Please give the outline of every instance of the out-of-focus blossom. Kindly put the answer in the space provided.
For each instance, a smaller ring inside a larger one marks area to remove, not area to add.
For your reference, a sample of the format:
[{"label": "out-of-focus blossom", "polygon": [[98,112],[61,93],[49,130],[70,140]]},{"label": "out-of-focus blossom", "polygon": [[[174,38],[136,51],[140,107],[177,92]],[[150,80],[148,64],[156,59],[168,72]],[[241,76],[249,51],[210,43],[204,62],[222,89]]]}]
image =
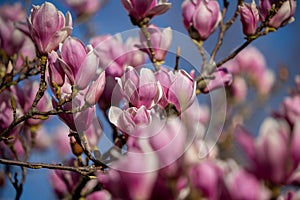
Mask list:
[{"label": "out-of-focus blossom", "polygon": [[178,112],[181,112],[188,108],[194,101],[196,93],[195,94],[196,86],[194,80],[192,79],[188,73],[183,70],[173,71],[171,71],[167,72],[166,69],[162,69],[156,72],[155,71],[156,80],[159,82],[163,89],[163,96],[159,104],[163,107],[167,106],[168,102],[169,103],[173,104],[176,108]]},{"label": "out-of-focus blossom", "polygon": [[117,128],[125,133],[129,134],[133,132],[139,125],[144,125],[148,124],[150,119],[150,115],[149,113],[144,106],[139,107],[141,108],[131,107],[125,110],[124,111],[117,107],[112,106],[109,111],[109,118],[110,122],[114,124]]},{"label": "out-of-focus blossom", "polygon": [[295,20],[293,16],[296,10],[296,2],[295,0],[291,0],[285,1],[283,3],[277,0],[260,0],[260,5],[262,13],[262,17],[264,21],[265,20],[268,14],[274,8],[276,8],[275,12],[276,12],[274,16],[271,17],[267,25],[275,28],[278,28],[286,25],[294,21]]},{"label": "out-of-focus blossom", "polygon": [[259,18],[259,11],[254,0],[251,4],[247,3],[241,3],[243,4],[239,6],[240,15],[243,28],[243,31],[245,35],[254,35],[258,26]]},{"label": "out-of-focus blossom", "polygon": [[281,107],[283,115],[293,124],[298,120],[300,119],[300,95],[296,95],[298,96],[288,97],[286,97],[283,102]]},{"label": "out-of-focus blossom", "polygon": [[127,62],[126,60],[127,66],[131,66],[135,68],[139,68],[140,67],[145,63],[146,59],[146,55],[138,49],[136,45],[140,44],[139,43],[139,39],[135,38],[128,38],[125,43],[125,47],[127,56]]},{"label": "out-of-focus blossom", "polygon": [[31,37],[35,44],[38,50],[42,54],[49,53],[53,50],[56,50],[61,42],[63,42],[72,32],[72,20],[71,15],[68,11],[65,18],[62,12],[58,11],[56,7],[50,2],[46,2],[40,6],[33,6],[31,13],[28,19],[28,24],[29,30]]},{"label": "out-of-focus blossom", "polygon": [[91,81],[98,77],[95,76],[99,61],[99,57],[95,53],[92,46],[85,47],[80,40],[70,37],[68,37],[63,44],[60,49],[61,53],[61,59],[59,58],[60,61],[65,73],[68,77],[71,82],[75,84],[78,88],[82,90],[86,88]]},{"label": "out-of-focus blossom", "polygon": [[164,13],[170,9],[172,3],[168,3],[168,0],[121,0],[122,3],[129,15],[133,24],[136,25],[140,25],[141,21],[142,23],[144,19],[150,19],[155,16],[160,15]]},{"label": "out-of-focus blossom", "polygon": [[50,84],[53,86],[54,86],[54,84],[58,86],[62,86],[64,83],[65,77],[65,73],[63,69],[62,64],[59,60],[59,56],[56,51],[52,51],[48,56],[48,60]]},{"label": "out-of-focus blossom", "polygon": [[248,47],[240,52],[234,59],[229,61],[225,63],[225,64],[221,66],[225,68],[234,75],[245,75],[251,85],[254,85],[260,95],[264,96],[268,95],[272,88],[275,82],[275,77],[274,72],[267,68],[266,60],[263,55],[259,50],[254,47]]},{"label": "out-of-focus blossom", "polygon": [[53,131],[52,132],[54,140],[53,144],[55,148],[61,156],[65,156],[70,153],[71,153],[71,149],[69,143],[69,138],[68,136],[69,132],[69,128],[65,125],[61,123],[62,124],[57,125]]},{"label": "out-of-focus blossom", "polygon": [[148,55],[151,60],[159,63],[164,61],[166,55],[171,45],[172,39],[172,31],[170,27],[161,30],[157,27],[152,24],[147,27],[147,29],[148,33],[149,31],[152,48],[155,54],[155,58],[151,57],[153,56],[149,47],[148,46],[147,40],[143,33],[140,32],[140,37],[141,45],[138,45],[138,46],[142,52],[143,51],[148,54]]},{"label": "out-of-focus blossom", "polygon": [[26,14],[23,10],[20,3],[16,3],[13,5],[4,5],[0,7],[0,23],[1,27],[0,32],[0,47],[10,56],[17,52],[21,47],[23,44],[25,39],[25,35],[19,30],[15,28],[14,23],[20,21],[26,20]]},{"label": "out-of-focus blossom", "polygon": [[263,96],[266,96],[271,92],[275,82],[276,77],[275,76],[274,72],[269,69],[265,69],[265,70],[261,76],[261,77],[262,78],[258,79],[257,86],[258,93]]},{"label": "out-of-focus blossom", "polygon": [[[13,139],[9,140],[9,142],[4,143],[2,140],[0,143],[0,154],[1,158],[5,158],[13,160],[19,159],[23,159],[26,153],[26,151],[19,138],[17,138],[19,133],[20,133],[21,127],[19,126],[10,132],[10,136],[17,136]],[[10,146],[13,146],[14,148],[14,152],[12,151],[11,150]]]},{"label": "out-of-focus blossom", "polygon": [[206,40],[215,30],[217,28],[222,16],[221,15],[220,9],[218,1],[212,0],[208,1],[202,0],[185,0],[182,4],[182,12],[183,20],[185,27],[189,32],[191,37],[196,40]]},{"label": "out-of-focus blossom", "polygon": [[49,134],[45,127],[41,127],[35,132],[36,136],[34,138],[34,148],[40,150],[44,150],[52,146],[53,144],[53,139]]},{"label": "out-of-focus blossom", "polygon": [[[52,170],[54,171],[51,171],[49,176],[50,182],[53,188],[56,195],[61,199],[65,197],[69,194],[72,194],[74,191],[78,182],[80,181],[80,175],[74,172],[68,171],[56,170]],[[75,161],[76,160],[72,159],[68,161],[67,165],[74,166]]]},{"label": "out-of-focus blossom", "polygon": [[137,39],[133,38],[128,38],[123,45],[122,40],[119,35],[112,36],[108,35],[102,36],[97,36],[91,39],[90,42],[94,48],[96,53],[101,59],[99,59],[99,64],[102,69],[105,70],[106,76],[106,82],[103,94],[100,98],[99,102],[99,106],[104,110],[108,109],[111,104],[117,105],[121,98],[121,94],[119,92],[119,87],[115,79],[116,77],[120,77],[124,74],[124,69],[128,66],[136,67],[140,67],[145,61],[145,56],[143,52],[139,51],[135,44],[137,44]]},{"label": "out-of-focus blossom", "polygon": [[186,129],[184,125],[178,118],[172,117],[168,118],[165,120],[158,119],[158,118],[153,116],[151,122],[146,126],[141,126],[132,133],[127,142],[129,151],[133,148],[143,148],[142,143],[149,142],[151,149],[151,151],[144,153],[155,153],[158,157],[159,161],[159,165],[157,169],[159,169],[173,165],[165,170],[166,173],[173,173],[176,168],[176,163],[185,151],[186,140],[187,134]]},{"label": "out-of-focus blossom", "polygon": [[125,48],[122,42],[122,40],[118,35],[114,36],[109,35],[106,35],[102,36],[98,36],[91,39],[90,42],[94,49],[98,57],[100,57],[99,62],[101,68],[106,71],[107,76],[120,77],[123,73],[124,69],[126,65],[127,60],[127,56],[128,56]]},{"label": "out-of-focus blossom", "polygon": [[112,106],[118,106],[118,105],[122,98],[122,93],[121,95],[119,84],[118,86],[117,82],[114,77],[107,75],[106,78],[106,82],[104,90],[98,102],[99,107],[103,110],[106,110]]},{"label": "out-of-focus blossom", "polygon": [[22,8],[22,5],[20,3],[16,3],[13,5],[4,5],[0,7],[0,17],[5,20],[14,21],[20,21],[25,19],[26,18],[26,14]]},{"label": "out-of-focus blossom", "polygon": [[85,134],[87,138],[88,142],[91,147],[92,148],[97,147],[98,144],[103,132],[102,127],[98,118],[94,117],[92,121],[90,126],[89,127],[85,132]]},{"label": "out-of-focus blossom", "polygon": [[29,61],[35,58],[35,47],[33,43],[29,37],[28,37],[21,31],[15,26],[15,23],[20,23],[26,20],[26,13],[23,11],[20,3],[16,3],[13,5],[5,5],[0,7],[0,27],[1,25],[0,34],[0,48],[3,49],[8,56],[12,56],[17,53],[17,58],[15,67],[18,71],[23,64],[23,59],[27,57]]},{"label": "out-of-focus blossom", "polygon": [[[15,90],[14,91],[17,97],[17,99],[23,111],[23,113],[27,113],[30,109],[35,98],[37,92],[39,88],[39,83],[35,81],[27,80],[26,80],[23,85],[23,86],[18,85],[11,89]],[[45,112],[50,110],[52,106],[51,103],[49,95],[45,93],[40,100],[37,105],[37,109],[41,112]],[[36,125],[42,122],[38,119],[29,119],[25,121],[31,125]]]},{"label": "out-of-focus blossom", "polygon": [[103,71],[99,76],[89,87],[85,95],[85,101],[90,105],[95,105],[98,101],[104,90],[106,80],[105,77],[105,71]]},{"label": "out-of-focus blossom", "polygon": [[129,153],[113,164],[113,165],[107,174],[98,173],[98,180],[102,185],[105,189],[111,193],[113,199],[118,199],[118,198],[126,200],[133,199],[131,200],[145,199],[149,199],[152,193],[152,190],[154,186],[157,175],[157,172],[152,170],[157,168],[157,159],[154,154],[145,154],[139,150],[133,150]]},{"label": "out-of-focus blossom", "polygon": [[294,140],[298,140],[300,131],[294,131],[293,134],[288,125],[285,121],[278,121],[272,118],[267,118],[263,123],[260,129],[258,138],[254,140],[254,139],[243,130],[241,128],[237,130],[236,136],[238,141],[243,148],[250,163],[249,170],[258,177],[269,181],[275,184],[282,184],[286,183],[291,175],[297,167],[299,163],[299,146],[295,145],[298,143],[293,143]]},{"label": "out-of-focus blossom", "polygon": [[[6,90],[0,94],[0,107],[1,111],[0,116],[0,130],[2,131],[8,127],[13,121],[13,109],[11,104],[11,100],[13,95],[12,93]],[[22,112],[19,107],[17,110],[18,112],[18,117]]]},{"label": "out-of-focus blossom", "polygon": [[247,92],[248,88],[245,79],[239,76],[234,76],[233,82],[232,82],[230,90],[230,94],[232,98],[235,103],[241,103],[245,101],[247,96]]},{"label": "out-of-focus blossom", "polygon": [[214,72],[211,74],[215,77],[213,79],[208,81],[209,82],[204,85],[207,85],[203,88],[200,88],[201,91],[205,93],[207,93],[211,91],[219,88],[222,87],[230,85],[232,82],[232,74],[230,74],[226,68],[217,68],[215,72]]},{"label": "out-of-focus blossom", "polygon": [[256,177],[242,169],[238,169],[234,170],[225,176],[224,180],[225,184],[225,185],[231,199],[255,200],[268,199],[270,198],[270,194],[271,194]]},{"label": "out-of-focus blossom", "polygon": [[[88,129],[92,122],[95,114],[95,110],[96,110],[95,106],[92,106],[80,112],[77,112],[73,114],[69,114],[63,113],[59,114],[60,119],[67,124],[70,129],[74,131],[81,132],[82,132]],[[72,102],[65,103],[63,107],[64,110],[71,110],[75,108],[80,108],[85,105],[84,95],[78,94],[73,98]],[[53,102],[52,100],[54,108],[57,104],[57,103],[54,99]]]},{"label": "out-of-focus blossom", "polygon": [[128,67],[125,72],[123,76],[120,78],[118,78],[118,83],[121,89],[121,91],[123,95],[128,101],[131,105],[136,107],[139,108],[142,106],[144,106],[148,109],[152,108],[159,100],[160,99],[162,94],[161,92],[161,88],[159,84],[156,80],[154,74],[152,70],[146,68],[142,68],[140,71],[140,75],[133,67]]},{"label": "out-of-focus blossom", "polygon": [[106,191],[104,190],[100,190],[102,191],[97,191],[92,193],[87,196],[86,195],[86,200],[109,200],[111,199],[111,195]]},{"label": "out-of-focus blossom", "polygon": [[188,108],[194,101],[195,97],[196,86],[194,80],[190,77],[188,73],[183,70],[181,70],[177,71],[169,72],[171,83],[166,94],[169,103],[171,103],[176,106],[177,111],[181,112]]},{"label": "out-of-focus blossom", "polygon": [[65,2],[70,8],[74,10],[74,11],[77,15],[78,16],[91,15],[95,13],[99,10],[102,5],[102,0],[79,0],[81,1],[75,0],[65,0]]},{"label": "out-of-focus blossom", "polygon": [[190,169],[188,173],[190,181],[193,187],[199,191],[203,196],[210,200],[214,200],[219,199],[220,193],[220,189],[222,185],[222,180],[223,172],[212,160],[206,159],[195,165]]}]

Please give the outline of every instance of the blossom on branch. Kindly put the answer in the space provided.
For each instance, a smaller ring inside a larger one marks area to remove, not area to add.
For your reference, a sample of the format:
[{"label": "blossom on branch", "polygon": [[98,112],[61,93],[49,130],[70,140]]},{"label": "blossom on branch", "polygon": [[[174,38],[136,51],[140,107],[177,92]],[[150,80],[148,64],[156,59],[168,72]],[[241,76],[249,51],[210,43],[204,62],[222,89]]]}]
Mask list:
[{"label": "blossom on branch", "polygon": [[166,12],[170,9],[172,3],[168,3],[168,0],[121,0],[122,3],[129,15],[133,24],[141,26],[140,25],[141,21],[143,24],[143,20],[146,20],[146,22],[152,18],[157,15],[160,15]]},{"label": "blossom on branch", "polygon": [[222,18],[218,1],[212,0],[185,0],[182,4],[182,10],[183,22],[185,27],[188,31],[192,39],[199,41],[200,40],[206,40],[215,30],[218,26]]},{"label": "blossom on branch", "polygon": [[35,44],[40,54],[50,53],[52,50],[56,50],[61,42],[63,42],[72,32],[72,19],[71,15],[68,11],[65,17],[61,11],[58,11],[56,7],[52,3],[46,2],[40,6],[33,6],[28,21],[29,32],[31,37]]}]

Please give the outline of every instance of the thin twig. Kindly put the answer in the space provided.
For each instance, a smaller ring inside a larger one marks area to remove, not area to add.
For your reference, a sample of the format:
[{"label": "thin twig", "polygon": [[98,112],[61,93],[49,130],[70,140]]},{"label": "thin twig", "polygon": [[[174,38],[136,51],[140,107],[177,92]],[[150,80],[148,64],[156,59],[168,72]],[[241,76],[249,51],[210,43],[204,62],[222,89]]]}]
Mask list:
[{"label": "thin twig", "polygon": [[8,133],[15,127],[19,124],[31,118],[39,118],[35,116],[42,116],[47,117],[53,115],[58,115],[62,113],[69,114],[73,114],[84,111],[84,110],[88,108],[88,107],[89,106],[85,105],[79,108],[75,108],[71,110],[65,110],[61,108],[58,107],[52,110],[44,112],[42,112],[36,109],[30,110],[29,111],[29,112],[13,121],[8,128],[5,129],[0,135],[0,142],[4,137],[4,139],[7,138],[6,134]]},{"label": "thin twig", "polygon": [[155,68],[155,70],[159,70],[160,68],[158,64],[157,63],[156,57],[155,56],[155,52],[153,48],[153,44],[152,46],[150,31],[149,33],[147,25],[144,24],[140,26],[140,28],[146,40],[148,49],[149,49],[150,53],[150,59],[153,64]]},{"label": "thin twig", "polygon": [[218,38],[217,43],[211,54],[210,60],[209,63],[212,63],[214,60],[216,56],[216,55],[220,48],[223,42],[224,36],[226,31],[230,28],[237,18],[239,14],[239,10],[238,5],[242,2],[239,0],[238,3],[237,7],[234,14],[231,19],[224,23],[224,18],[226,14],[228,7],[229,3],[226,1],[227,3],[224,2],[224,7],[222,10],[222,19],[219,26],[220,28],[220,30]]},{"label": "thin twig", "polygon": [[222,65],[233,58],[240,52],[250,44],[254,39],[251,39],[246,41],[232,53],[224,59],[217,63],[216,66],[217,67],[218,67]]},{"label": "thin twig", "polygon": [[11,160],[0,158],[0,164],[15,166],[18,166],[33,169],[43,169],[41,168],[59,170],[70,171],[78,173],[84,176],[88,176],[94,173],[99,170],[103,170],[103,168],[101,167],[97,167],[93,165],[91,166],[76,167],[72,166],[66,166],[59,164],[49,164],[45,163],[29,162],[21,161]]},{"label": "thin twig", "polygon": [[204,66],[206,66],[207,61],[206,52],[203,46],[203,41],[199,40],[201,41],[199,41],[193,39],[194,44],[196,45],[202,58],[202,70],[201,68],[202,72],[204,70]]}]

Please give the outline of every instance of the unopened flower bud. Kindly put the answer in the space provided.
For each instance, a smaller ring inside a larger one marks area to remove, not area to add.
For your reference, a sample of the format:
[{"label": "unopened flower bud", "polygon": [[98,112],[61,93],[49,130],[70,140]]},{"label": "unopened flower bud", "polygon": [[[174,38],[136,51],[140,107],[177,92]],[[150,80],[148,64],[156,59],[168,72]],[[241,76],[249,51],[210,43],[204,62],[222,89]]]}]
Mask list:
[{"label": "unopened flower bud", "polygon": [[221,14],[219,4],[218,2],[214,0],[206,1],[202,0],[202,1],[198,0],[194,1],[195,0],[185,0],[182,5],[182,9],[183,13],[182,13],[184,20],[184,24],[186,28],[189,32],[192,39],[199,40],[205,40],[214,32],[218,25],[221,20]]},{"label": "unopened flower bud", "polygon": [[241,20],[243,28],[243,31],[245,35],[251,35],[255,34],[259,20],[259,12],[256,5],[255,1],[251,1],[253,2],[251,4],[245,3],[239,6],[239,8],[241,16]]},{"label": "unopened flower bud", "polygon": [[71,14],[67,11],[66,17],[59,11],[57,9],[52,3],[46,2],[40,6],[33,6],[31,13],[28,19],[28,24],[29,30],[31,37],[38,49],[39,53],[49,53],[53,50],[56,50],[61,42],[63,42],[72,32],[72,21]]}]

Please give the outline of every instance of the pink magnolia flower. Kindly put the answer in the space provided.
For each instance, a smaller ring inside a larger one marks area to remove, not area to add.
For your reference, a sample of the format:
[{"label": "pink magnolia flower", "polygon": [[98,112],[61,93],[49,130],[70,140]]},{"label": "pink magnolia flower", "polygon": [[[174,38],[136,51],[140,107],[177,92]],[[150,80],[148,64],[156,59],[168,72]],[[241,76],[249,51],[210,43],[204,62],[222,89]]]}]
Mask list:
[{"label": "pink magnolia flower", "polygon": [[74,10],[75,13],[79,16],[86,15],[90,15],[95,13],[99,10],[102,5],[102,0],[80,0],[82,1],[74,0],[64,0],[67,5]]},{"label": "pink magnolia flower", "polygon": [[172,117],[162,120],[152,115],[152,121],[146,126],[141,126],[136,129],[128,138],[127,142],[129,153],[133,149],[137,148],[141,150],[146,143],[150,145],[150,149],[147,151],[143,151],[147,154],[155,154],[159,160],[157,168],[152,170],[160,169],[164,168],[164,174],[175,174],[177,166],[177,162],[185,151],[186,146],[187,134],[186,128],[182,122],[178,118]]},{"label": "pink magnolia flower", "polygon": [[268,191],[258,179],[254,176],[243,169],[236,169],[227,174],[224,179],[226,188],[229,194],[231,200],[232,199],[254,200],[266,199],[269,199],[271,195],[270,191]]},{"label": "pink magnolia flower", "polygon": [[255,140],[242,129],[238,129],[236,135],[238,141],[244,150],[248,159],[250,163],[249,170],[258,177],[269,181],[275,184],[285,184],[288,180],[291,175],[297,167],[299,163],[299,149],[298,142],[292,142],[299,139],[299,131],[291,131],[288,125],[285,121],[277,121],[271,118],[267,118],[263,123],[260,129],[259,135],[257,139]]},{"label": "pink magnolia flower", "polygon": [[277,28],[284,26],[294,21],[295,20],[294,17],[293,17],[296,10],[296,1],[294,0],[281,2],[277,0],[260,0],[260,5],[262,13],[262,20],[265,20],[269,11],[274,7],[278,7],[279,4],[280,6],[278,10],[277,10],[275,15],[271,17],[270,22],[269,20],[268,25],[272,27]]},{"label": "pink magnolia flower", "polygon": [[243,27],[243,31],[245,35],[252,35],[256,33],[256,30],[258,26],[259,18],[259,11],[254,0],[251,4],[247,3],[242,3],[239,7],[240,12],[241,20]]},{"label": "pink magnolia flower", "polygon": [[90,42],[95,50],[95,53],[102,59],[99,59],[99,63],[101,68],[107,72],[105,73],[109,76],[118,77],[122,76],[127,60],[127,52],[124,45],[123,46],[122,40],[118,35],[114,36],[109,35],[105,35],[103,36],[98,36],[91,39]]},{"label": "pink magnolia flower", "polygon": [[[163,62],[167,53],[169,48],[170,48],[172,40],[172,31],[170,27],[160,30],[159,28],[152,24],[151,24],[147,27],[149,34],[150,32],[150,38],[153,50],[155,54],[155,61],[159,62]],[[142,52],[143,51],[148,54],[149,58],[153,61],[152,55],[150,50],[147,44],[147,41],[144,35],[140,31],[140,37],[141,45],[138,45],[138,46]]]},{"label": "pink magnolia flower", "polygon": [[122,3],[129,15],[133,24],[136,25],[141,25],[138,23],[142,22],[146,18],[150,19],[156,15],[160,15],[164,13],[171,8],[171,3],[168,3],[168,0],[121,0]]},{"label": "pink magnolia flower", "polygon": [[105,110],[109,108],[112,102],[116,106],[121,99],[121,96],[118,91],[118,86],[115,77],[120,77],[123,75],[125,67],[129,66],[133,66],[134,68],[139,67],[145,62],[145,56],[143,52],[139,51],[137,47],[133,46],[136,44],[136,39],[132,38],[128,38],[123,45],[122,40],[118,35],[113,36],[107,35],[103,36],[97,36],[91,39],[90,42],[94,48],[96,53],[100,58],[99,63],[100,67],[105,70],[106,76],[106,84],[103,93],[104,94],[100,97],[99,104],[100,107]]},{"label": "pink magnolia flower", "polygon": [[[51,147],[53,146],[53,137],[51,137],[48,130],[46,130],[46,127],[42,126],[35,132],[36,135],[34,139],[34,143],[35,145],[33,146],[35,150],[39,150],[40,151],[46,150]],[[30,142],[33,138],[30,137],[32,137],[32,131],[31,133],[29,129],[25,130],[29,132],[26,136],[29,140]]]},{"label": "pink magnolia flower", "polygon": [[[50,183],[52,186],[56,195],[61,199],[65,197],[69,194],[73,193],[76,187],[76,183],[80,182],[80,175],[78,174],[70,171],[54,170],[52,172],[51,170],[49,177]],[[67,165],[74,166],[75,161],[76,160],[72,159],[68,161]]]},{"label": "pink magnolia flower", "polygon": [[[73,114],[69,114],[63,113],[59,114],[60,119],[65,123],[67,124],[70,129],[74,131],[81,132],[85,131],[89,128],[92,123],[95,113],[96,109],[94,105],[80,112],[77,112]],[[72,102],[65,103],[62,108],[65,110],[71,110],[77,108],[81,108],[86,103],[83,95],[79,93],[73,98]],[[57,103],[53,98],[52,103],[53,101],[53,106],[56,107]]]},{"label": "pink magnolia flower", "polygon": [[113,163],[113,165],[107,174],[98,173],[98,181],[102,184],[104,188],[111,193],[113,199],[130,199],[134,200],[143,199],[150,199],[152,192],[157,176],[157,172],[152,170],[156,168],[157,162],[157,158],[153,155],[146,155],[141,151],[135,149],[126,155],[116,162]]},{"label": "pink magnolia flower", "polygon": [[219,199],[220,194],[221,190],[223,173],[219,166],[215,164],[212,160],[206,159],[195,165],[190,168],[188,173],[191,184],[205,197],[206,197],[210,200],[215,200]]},{"label": "pink magnolia flower", "polygon": [[105,85],[106,81],[105,76],[105,71],[101,72],[98,78],[93,82],[92,82],[87,91],[85,95],[85,101],[90,105],[95,105],[98,101],[104,90]]},{"label": "pink magnolia flower", "polygon": [[288,97],[286,97],[283,102],[281,106],[282,112],[285,117],[293,124],[297,122],[300,118],[300,95],[296,95],[298,96]]},{"label": "pink magnolia flower", "polygon": [[273,71],[269,69],[265,69],[265,70],[262,75],[261,73],[261,78],[257,80],[257,89],[259,94],[263,96],[267,96],[272,91],[274,84],[276,80],[276,79],[275,75]]},{"label": "pink magnolia flower", "polygon": [[0,123],[1,121],[0,129],[1,131],[9,127],[9,126],[13,121],[13,110],[9,101],[10,100],[3,97],[7,96],[11,96],[9,94],[9,92],[3,92],[0,97],[0,106],[2,113],[1,111],[0,118]]},{"label": "pink magnolia flower", "polygon": [[234,102],[237,103],[241,103],[246,101],[247,94],[248,88],[245,79],[239,76],[234,76],[234,78],[230,88],[230,95],[231,95]]},{"label": "pink magnolia flower", "polygon": [[152,108],[159,100],[160,99],[162,94],[161,92],[161,88],[159,84],[156,80],[154,74],[152,70],[146,68],[142,68],[140,71],[140,75],[133,67],[128,67],[122,77],[117,79],[119,85],[121,89],[121,91],[123,95],[128,101],[131,105],[136,107],[139,108],[142,106],[144,106],[148,109]]},{"label": "pink magnolia flower", "polygon": [[206,87],[202,89],[202,92],[207,93],[218,88],[230,85],[232,82],[232,78],[233,78],[231,74],[230,74],[226,68],[217,68],[215,72],[214,72],[211,74],[215,77],[214,78],[213,80],[209,80],[207,84],[206,83]]},{"label": "pink magnolia flower", "polygon": [[98,104],[99,106],[102,110],[106,110],[112,106],[118,106],[122,98],[122,96],[120,88],[115,79],[115,77],[111,76],[106,74],[106,82],[103,93],[102,94],[99,99]]},{"label": "pink magnolia flower", "polygon": [[101,124],[98,118],[94,117],[92,121],[90,126],[89,127],[85,132],[85,134],[87,138],[90,148],[93,149],[97,148],[97,146],[101,137],[103,133],[102,125]]},{"label": "pink magnolia flower", "polygon": [[138,45],[140,40],[137,38],[131,38],[131,37],[127,39],[124,45],[125,45],[126,52],[127,56],[127,62],[126,60],[127,66],[131,66],[135,68],[139,68],[140,67],[144,64],[145,64],[146,60],[146,55],[142,52],[140,50],[137,46]]},{"label": "pink magnolia flower", "polygon": [[78,89],[82,90],[86,88],[93,79],[94,81],[97,76],[96,71],[98,66],[99,60],[98,56],[95,53],[91,45],[86,47],[82,44],[80,40],[70,37],[68,37],[63,44],[60,49],[61,53],[61,58],[62,59],[58,58],[63,68],[65,73],[73,85],[74,82]]},{"label": "pink magnolia flower", "polygon": [[64,84],[65,78],[65,73],[62,64],[59,60],[59,56],[56,51],[52,51],[48,56],[48,60],[49,72],[49,80],[51,85],[54,86],[54,85],[61,86]]},{"label": "pink magnolia flower", "polygon": [[149,123],[150,119],[150,115],[149,113],[144,106],[139,107],[141,108],[131,107],[125,110],[124,111],[117,107],[112,106],[109,111],[109,118],[110,122],[114,124],[117,128],[125,133],[130,134],[140,125],[145,125]]},{"label": "pink magnolia flower", "polygon": [[161,69],[155,73],[156,79],[159,82],[163,89],[163,96],[159,104],[163,107],[167,106],[168,102],[169,103],[173,104],[176,108],[178,112],[181,112],[188,108],[194,101],[196,93],[195,94],[196,86],[194,80],[192,79],[188,73],[183,70],[175,71],[171,71],[167,72],[165,69]]},{"label": "pink magnolia flower", "polygon": [[11,56],[16,53],[18,53],[19,49],[22,47],[26,37],[25,36],[20,30],[16,29],[14,23],[21,21],[26,20],[26,14],[22,8],[21,4],[20,3],[16,3],[13,5],[4,5],[0,7],[0,27],[1,25],[0,34],[0,47],[5,50],[5,53],[10,56]]},{"label": "pink magnolia flower", "polygon": [[86,196],[86,200],[109,200],[111,199],[111,195],[106,191],[104,190],[100,190],[102,191],[97,191],[90,194]]},{"label": "pink magnolia flower", "polygon": [[182,12],[183,20],[185,27],[189,32],[192,38],[196,40],[205,40],[214,32],[218,25],[221,20],[221,14],[219,5],[218,1],[212,0],[207,1],[205,0],[185,0],[182,4]]},{"label": "pink magnolia flower", "polygon": [[53,144],[56,151],[63,157],[71,153],[71,151],[69,139],[68,135],[70,131],[67,125],[61,123],[57,125],[52,132],[53,136],[54,134],[53,140],[54,140]]},{"label": "pink magnolia flower", "polygon": [[53,50],[56,50],[61,42],[63,42],[72,32],[72,21],[71,14],[67,11],[66,17],[59,11],[57,9],[51,2],[46,2],[40,6],[33,6],[31,13],[28,19],[28,24],[29,30],[31,37],[35,44],[38,50],[42,54],[49,53]]},{"label": "pink magnolia flower", "polygon": [[13,5],[5,5],[0,7],[0,27],[1,25],[0,34],[0,48],[2,48],[8,56],[12,56],[17,53],[17,59],[16,64],[14,69],[19,70],[23,64],[23,58],[28,58],[28,60],[32,60],[35,56],[35,47],[33,43],[29,37],[16,27],[16,24],[26,21],[26,14],[22,8],[20,3],[16,3]]},{"label": "pink magnolia flower", "polygon": [[[37,92],[39,88],[39,83],[35,81],[28,80],[27,79],[21,87],[21,85],[17,85],[17,86],[12,88],[13,92],[14,91],[18,101],[23,111],[23,113],[27,113],[30,109],[35,98]],[[45,93],[40,100],[37,105],[37,109],[42,112],[45,112],[50,110],[52,106],[51,103],[49,95]],[[25,121],[30,125],[36,125],[41,123],[42,121],[38,119],[29,119]]]},{"label": "pink magnolia flower", "polygon": [[258,91],[260,95],[264,96],[268,94],[271,90],[272,89],[275,82],[275,77],[274,72],[267,68],[267,64],[265,59],[263,55],[259,50],[254,47],[247,47],[247,48],[240,52],[234,59],[229,61],[225,63],[222,67],[228,69],[229,72],[235,75],[246,75],[246,76],[253,84]]}]

